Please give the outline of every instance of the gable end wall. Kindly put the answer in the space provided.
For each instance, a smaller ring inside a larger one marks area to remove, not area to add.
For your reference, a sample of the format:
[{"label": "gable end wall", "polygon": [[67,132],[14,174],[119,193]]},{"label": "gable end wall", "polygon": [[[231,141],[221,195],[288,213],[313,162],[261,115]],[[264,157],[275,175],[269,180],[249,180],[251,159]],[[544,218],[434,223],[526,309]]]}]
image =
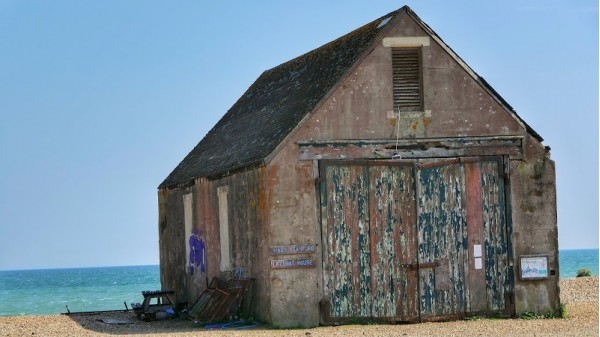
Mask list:
[{"label": "gable end wall", "polygon": [[[525,236],[534,225],[540,233],[545,233],[550,240],[539,248],[557,257],[556,219],[552,217],[556,210],[553,165],[539,142],[528,134],[521,124],[438,44],[432,39],[429,47],[422,47],[423,64],[424,110],[402,114],[396,119],[392,110],[391,67],[390,50],[380,42],[317,107],[289,137],[267,164],[269,217],[270,245],[317,244],[317,254],[305,256],[320,260],[321,255],[320,213],[315,181],[318,177],[318,161],[300,161],[297,141],[366,140],[395,140],[397,135],[401,139],[449,137],[498,136],[525,136],[525,160],[511,160],[511,167],[528,167],[536,162],[544,162],[542,175],[537,177],[515,175],[511,182],[511,200],[513,205],[519,205],[535,185],[545,181],[544,203],[537,203],[535,212],[526,215],[535,221],[524,223],[522,213],[514,209],[513,222],[515,230]],[[315,268],[304,270],[270,270],[272,323],[278,326],[314,326],[318,324],[319,301],[322,295],[322,272],[320,262]],[[558,309],[557,288],[558,273],[546,281],[537,282],[537,289],[545,289],[547,296],[534,295],[519,279],[515,279],[517,311],[532,305],[521,306],[526,302],[539,302],[538,309],[545,311]],[[418,36],[423,37],[428,35],[410,16],[404,15],[389,32],[388,37]],[[513,237],[513,255],[529,250],[521,247],[519,241]],[[515,184],[524,184],[525,190],[514,189]],[[557,263],[552,256],[551,263],[553,268],[558,269]],[[548,216],[541,214],[547,211]]]}]

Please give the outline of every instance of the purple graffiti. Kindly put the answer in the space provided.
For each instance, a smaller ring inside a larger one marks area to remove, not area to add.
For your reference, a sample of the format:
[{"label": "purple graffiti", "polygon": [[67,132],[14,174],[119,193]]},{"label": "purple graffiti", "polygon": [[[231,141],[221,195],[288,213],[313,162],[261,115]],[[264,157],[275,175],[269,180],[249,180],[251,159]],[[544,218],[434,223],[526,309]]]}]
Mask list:
[{"label": "purple graffiti", "polygon": [[193,275],[196,268],[200,268],[201,274],[206,272],[205,250],[206,246],[204,241],[202,237],[203,232],[193,229],[192,234],[189,238],[189,245],[190,249],[189,258],[189,271],[190,275]]}]

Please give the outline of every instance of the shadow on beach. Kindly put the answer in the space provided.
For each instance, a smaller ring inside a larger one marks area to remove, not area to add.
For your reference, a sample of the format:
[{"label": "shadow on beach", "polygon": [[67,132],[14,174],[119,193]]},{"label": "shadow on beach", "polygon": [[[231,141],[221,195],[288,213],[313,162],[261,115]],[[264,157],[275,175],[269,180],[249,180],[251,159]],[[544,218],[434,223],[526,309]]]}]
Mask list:
[{"label": "shadow on beach", "polygon": [[215,330],[205,328],[201,325],[185,318],[171,318],[164,316],[159,316],[156,321],[146,322],[138,318],[134,312],[130,311],[113,311],[93,313],[73,313],[64,315],[85,329],[96,332],[117,335],[150,334],[163,334],[189,332],[210,332]]}]

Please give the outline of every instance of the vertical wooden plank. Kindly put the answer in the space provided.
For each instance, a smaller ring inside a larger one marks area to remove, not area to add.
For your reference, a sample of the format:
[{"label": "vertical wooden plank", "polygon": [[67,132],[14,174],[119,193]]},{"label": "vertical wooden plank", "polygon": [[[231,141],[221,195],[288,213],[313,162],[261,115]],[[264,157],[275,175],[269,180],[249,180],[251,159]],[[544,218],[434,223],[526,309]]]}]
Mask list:
[{"label": "vertical wooden plank", "polygon": [[[445,185],[441,185],[439,168],[423,169],[418,172],[418,183],[420,187],[418,198],[419,217],[418,221],[419,239],[419,265],[434,264],[436,256],[435,233],[440,226],[438,224],[439,220],[438,207],[440,203],[440,195],[445,195],[445,191],[441,192]],[[436,300],[435,281],[433,269],[429,268],[421,268],[419,271],[420,293],[420,314],[422,318],[436,315]],[[440,242],[441,247],[446,245],[442,242]]]},{"label": "vertical wooden plank", "polygon": [[185,233],[184,222],[183,195],[186,191],[177,188],[176,190],[168,191],[167,204],[166,224],[160,238],[159,244],[161,248],[161,287],[177,290],[177,301],[186,301],[186,264],[187,258],[185,255]]},{"label": "vertical wooden plank", "polygon": [[[466,181],[467,213],[468,251],[468,308],[468,312],[480,312],[487,310],[486,285],[484,239],[483,228],[482,183],[480,166],[480,162],[471,162],[465,164]],[[475,255],[476,251],[479,256]]]},{"label": "vertical wooden plank", "polygon": [[325,168],[326,174],[326,194],[327,214],[327,244],[328,248],[326,256],[327,271],[324,276],[326,288],[330,291],[329,295],[331,303],[331,317],[342,317],[349,311],[350,307],[348,300],[351,282],[348,278],[346,270],[341,268],[338,264],[346,265],[352,262],[351,257],[349,253],[350,243],[347,237],[348,230],[345,223],[343,204],[345,197],[344,191],[341,185],[344,181],[344,173],[340,171],[337,166],[329,165]]},{"label": "vertical wooden plank", "polygon": [[331,317],[371,317],[372,307],[370,225],[369,216],[368,173],[366,165],[342,165],[328,164],[325,169],[326,183],[327,225],[326,223],[327,250],[324,254],[327,266],[324,270],[324,289],[328,290],[331,301]]},{"label": "vertical wooden plank", "polygon": [[495,311],[505,310],[505,295],[508,291],[509,283],[507,279],[508,267],[508,258],[506,232],[506,226],[504,212],[504,179],[499,175],[500,163],[496,161],[491,162],[481,162],[481,168],[482,202],[484,229],[485,245],[485,256],[486,286],[488,305],[488,310]]},{"label": "vertical wooden plank", "polygon": [[[403,167],[397,180],[399,193],[397,209],[399,213],[400,230],[396,232],[395,239],[395,245],[397,253],[396,262],[396,267],[402,264],[411,264],[417,262],[418,248],[417,211],[415,172],[414,166]],[[417,269],[411,268],[400,268],[398,273],[397,286],[400,295],[397,305],[400,319],[410,321],[417,321],[419,314],[418,273]]]},{"label": "vertical wooden plank", "polygon": [[419,215],[418,219],[419,239],[419,269],[420,295],[420,310],[421,318],[425,320],[435,316],[460,315],[465,313],[465,276],[464,265],[465,251],[467,246],[465,225],[466,221],[464,182],[464,171],[462,163],[437,167],[430,165],[426,168],[419,170],[418,175],[419,192],[418,199]]},{"label": "vertical wooden plank", "polygon": [[397,177],[394,167],[378,166],[371,166],[369,170],[369,177],[371,194],[369,198],[371,219],[370,224],[371,247],[375,250],[371,257],[373,300],[372,317],[395,317],[397,296],[394,281],[398,279],[397,270],[394,259],[395,252],[394,239],[394,232],[399,230],[399,220],[395,202],[398,198]]},{"label": "vertical wooden plank", "polygon": [[190,249],[191,251],[190,242],[192,237],[195,233],[192,233],[193,227],[193,193],[187,193],[183,195],[184,224],[184,233],[186,264],[186,271],[188,275],[193,275],[194,271],[193,265],[193,261],[189,261],[191,260]]},{"label": "vertical wooden plank", "polygon": [[219,212],[217,192],[217,185],[215,181],[202,180],[205,187],[203,190],[205,209],[205,237],[207,245],[207,273],[206,277],[210,279],[215,276],[219,276],[220,272],[220,243]]},{"label": "vertical wooden plank", "polygon": [[353,315],[356,301],[355,290],[353,275],[354,271],[353,263],[356,259],[356,255],[353,256],[353,250],[357,249],[356,242],[352,237],[357,236],[352,225],[351,200],[349,200],[352,194],[346,189],[356,185],[357,176],[355,172],[356,168],[346,166],[328,165],[326,171],[328,215],[327,227],[329,251],[327,260],[332,269],[326,281],[331,292],[331,317],[348,317]]},{"label": "vertical wooden plank", "polygon": [[[454,315],[464,315],[466,308],[466,291],[465,287],[467,283],[464,267],[466,258],[466,252],[468,248],[466,221],[466,204],[465,181],[464,165],[460,164],[456,164],[446,167],[445,177],[450,188],[446,198],[450,219],[448,231],[448,262],[445,262],[442,258],[440,268],[435,269],[436,274],[439,270],[443,280],[439,280],[436,276],[436,287],[447,290],[449,298],[446,302],[450,307],[446,309],[445,314]],[[448,268],[448,279],[444,281],[444,268]]]},{"label": "vertical wooden plank", "polygon": [[371,245],[372,253],[371,257],[373,300],[373,306],[372,317],[378,317],[395,318],[407,321],[416,319],[418,315],[417,308],[417,290],[415,270],[408,268],[402,268],[400,264],[409,264],[416,261],[416,229],[414,183],[413,170],[412,166],[382,166],[378,165],[369,167],[370,194],[369,199],[370,205]]},{"label": "vertical wooden plank", "polygon": [[372,312],[371,263],[371,249],[369,236],[370,228],[369,204],[368,175],[367,165],[357,168],[357,178],[356,185],[351,187],[352,205],[349,205],[349,210],[355,208],[351,212],[357,219],[352,223],[358,227],[356,233],[358,234],[356,239],[357,243],[357,249],[353,250],[358,254],[358,264],[354,263],[355,269],[354,271],[356,276],[354,280],[354,287],[359,290],[356,303],[359,310],[356,316],[361,317],[371,317]]}]

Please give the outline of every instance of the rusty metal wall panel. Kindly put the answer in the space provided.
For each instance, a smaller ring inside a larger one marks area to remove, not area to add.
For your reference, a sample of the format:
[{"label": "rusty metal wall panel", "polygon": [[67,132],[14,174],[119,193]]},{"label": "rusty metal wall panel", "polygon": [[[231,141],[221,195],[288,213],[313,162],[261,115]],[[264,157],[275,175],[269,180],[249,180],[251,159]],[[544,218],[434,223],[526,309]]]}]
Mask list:
[{"label": "rusty metal wall panel", "polygon": [[325,255],[325,263],[324,275],[325,287],[331,291],[331,317],[369,317],[371,309],[371,297],[370,252],[368,236],[369,228],[367,179],[365,166],[343,166],[331,165],[326,168],[328,214],[327,219],[327,244],[329,248]]},{"label": "rusty metal wall panel", "polygon": [[485,243],[485,261],[486,283],[488,310],[493,311],[506,310],[505,295],[510,292],[510,281],[508,278],[508,258],[505,213],[504,180],[500,173],[502,169],[501,162],[495,161],[481,163],[482,206]]},{"label": "rusty metal wall panel", "polygon": [[414,166],[370,166],[369,171],[369,196],[371,223],[370,239],[373,252],[371,258],[373,300],[372,317],[396,318],[407,321],[412,321],[418,319],[418,299],[416,270],[412,268],[401,267],[416,261],[416,208],[414,188]]},{"label": "rusty metal wall panel", "polygon": [[421,169],[418,173],[417,189],[418,197],[419,261],[420,307],[421,319],[427,320],[432,317],[458,315],[463,315],[465,311],[465,251],[467,247],[466,214],[465,206],[466,202],[464,175],[464,168],[462,164],[454,164],[441,167],[436,167]]}]

